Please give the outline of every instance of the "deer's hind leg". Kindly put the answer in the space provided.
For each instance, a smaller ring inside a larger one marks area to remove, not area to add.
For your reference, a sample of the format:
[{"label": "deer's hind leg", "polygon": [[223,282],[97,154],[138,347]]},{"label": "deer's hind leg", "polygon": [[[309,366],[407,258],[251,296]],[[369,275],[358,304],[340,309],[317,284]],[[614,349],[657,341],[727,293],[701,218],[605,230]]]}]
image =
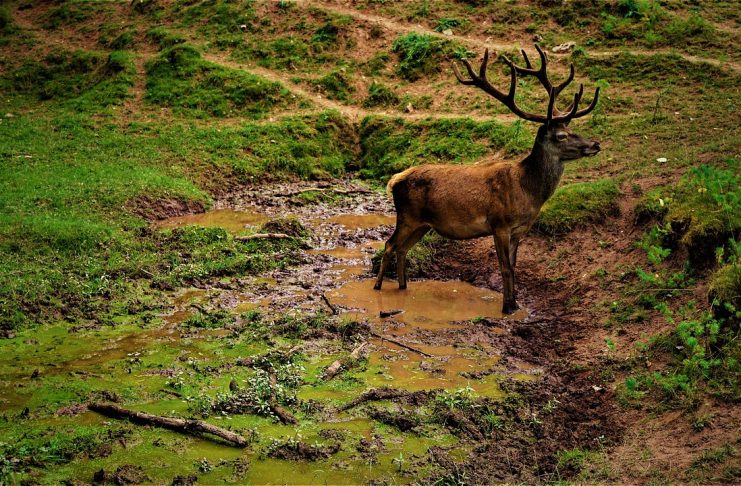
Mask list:
[{"label": "deer's hind leg", "polygon": [[414,230],[410,236],[399,247],[396,252],[397,260],[397,276],[399,284],[399,289],[406,289],[407,285],[406,272],[406,256],[408,251],[431,229],[429,226],[425,225]]},{"label": "deer's hind leg", "polygon": [[380,290],[383,282],[383,278],[389,263],[391,255],[396,254],[401,246],[412,234],[415,230],[415,227],[403,223],[397,216],[397,223],[395,231],[386,243],[384,248],[384,252],[382,258],[374,287],[375,290]]}]

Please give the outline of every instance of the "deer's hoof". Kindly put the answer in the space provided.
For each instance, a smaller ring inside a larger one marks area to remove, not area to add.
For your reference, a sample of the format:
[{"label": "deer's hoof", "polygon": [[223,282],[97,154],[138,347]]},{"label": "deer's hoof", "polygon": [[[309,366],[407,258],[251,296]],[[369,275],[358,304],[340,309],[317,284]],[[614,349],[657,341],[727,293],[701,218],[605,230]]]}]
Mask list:
[{"label": "deer's hoof", "polygon": [[375,283],[373,289],[376,290],[381,290],[381,284],[377,283]]},{"label": "deer's hoof", "polygon": [[502,309],[502,313],[506,315],[512,314],[518,310],[519,310],[519,307],[516,302],[514,303],[506,303],[504,304]]},{"label": "deer's hoof", "polygon": [[405,284],[400,284],[399,287],[400,290],[404,290],[407,289],[407,285]]}]

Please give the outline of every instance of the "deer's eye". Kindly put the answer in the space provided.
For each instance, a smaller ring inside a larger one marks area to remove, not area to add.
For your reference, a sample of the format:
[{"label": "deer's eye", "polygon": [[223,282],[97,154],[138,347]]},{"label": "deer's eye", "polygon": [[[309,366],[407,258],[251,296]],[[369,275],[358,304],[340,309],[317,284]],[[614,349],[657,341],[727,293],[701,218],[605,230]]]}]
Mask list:
[{"label": "deer's eye", "polygon": [[565,141],[568,137],[568,136],[566,133],[562,132],[556,134],[556,137],[559,142]]}]

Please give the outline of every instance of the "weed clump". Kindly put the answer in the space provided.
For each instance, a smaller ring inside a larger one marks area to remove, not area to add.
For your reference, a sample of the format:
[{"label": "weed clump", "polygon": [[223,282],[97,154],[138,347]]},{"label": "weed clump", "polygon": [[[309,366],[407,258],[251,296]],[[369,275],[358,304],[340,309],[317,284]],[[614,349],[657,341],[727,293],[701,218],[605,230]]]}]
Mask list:
[{"label": "weed clump", "polygon": [[607,217],[618,213],[617,199],[621,193],[614,181],[605,179],[599,181],[573,184],[562,187],[545,203],[533,227],[544,234],[554,235],[566,233],[581,225],[591,222],[601,222]]},{"label": "weed clump", "polygon": [[351,82],[350,76],[343,70],[335,70],[315,80],[310,81],[310,84],[323,92],[327,98],[346,102],[350,102],[355,89]]},{"label": "weed clump", "polygon": [[200,53],[190,45],[178,45],[164,51],[159,57],[147,64],[148,73],[146,100],[156,104],[187,110],[202,116],[211,115],[220,117],[239,114],[259,118],[276,106],[291,105],[289,93],[280,83],[268,81],[258,76],[212,64],[202,59]]},{"label": "weed clump", "polygon": [[146,32],[146,37],[150,40],[158,45],[160,49],[164,49],[172,47],[178,44],[186,43],[186,39],[182,36],[171,32],[165,28],[160,26],[161,27],[154,27]]}]

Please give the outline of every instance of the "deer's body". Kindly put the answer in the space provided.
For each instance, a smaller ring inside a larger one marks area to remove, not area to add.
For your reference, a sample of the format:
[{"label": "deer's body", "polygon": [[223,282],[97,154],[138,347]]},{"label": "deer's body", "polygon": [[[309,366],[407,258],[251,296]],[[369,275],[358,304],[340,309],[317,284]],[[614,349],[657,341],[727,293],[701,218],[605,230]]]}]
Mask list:
[{"label": "deer's body", "polygon": [[[406,288],[405,258],[409,249],[431,229],[445,237],[458,240],[493,235],[503,282],[503,312],[510,313],[517,309],[514,273],[519,242],[534,222],[543,204],[552,195],[559,183],[565,161],[596,154],[600,149],[598,142],[582,138],[569,130],[567,125],[572,118],[585,115],[595,107],[597,95],[588,109],[577,111],[582,91],[577,94],[568,114],[553,115],[555,96],[573,79],[573,67],[569,80],[554,88],[545,74],[546,60],[544,53],[538,48],[542,64],[539,70],[532,70],[526,55],[527,69],[518,67],[506,60],[512,70],[512,80],[509,94],[505,95],[488,84],[485,75],[488,52],[485,56],[480,75],[476,76],[468,63],[464,62],[473,80],[463,80],[456,70],[457,77],[463,84],[475,84],[507,104],[513,111],[523,118],[544,123],[539,130],[531,153],[519,163],[502,161],[470,166],[448,165],[424,165],[411,168],[392,177],[387,188],[392,193],[397,214],[396,230],[386,244],[375,287],[380,290],[390,255],[396,254],[399,288]],[[544,117],[523,112],[513,103],[517,72],[537,76],[549,92],[550,97],[548,115]]]}]

